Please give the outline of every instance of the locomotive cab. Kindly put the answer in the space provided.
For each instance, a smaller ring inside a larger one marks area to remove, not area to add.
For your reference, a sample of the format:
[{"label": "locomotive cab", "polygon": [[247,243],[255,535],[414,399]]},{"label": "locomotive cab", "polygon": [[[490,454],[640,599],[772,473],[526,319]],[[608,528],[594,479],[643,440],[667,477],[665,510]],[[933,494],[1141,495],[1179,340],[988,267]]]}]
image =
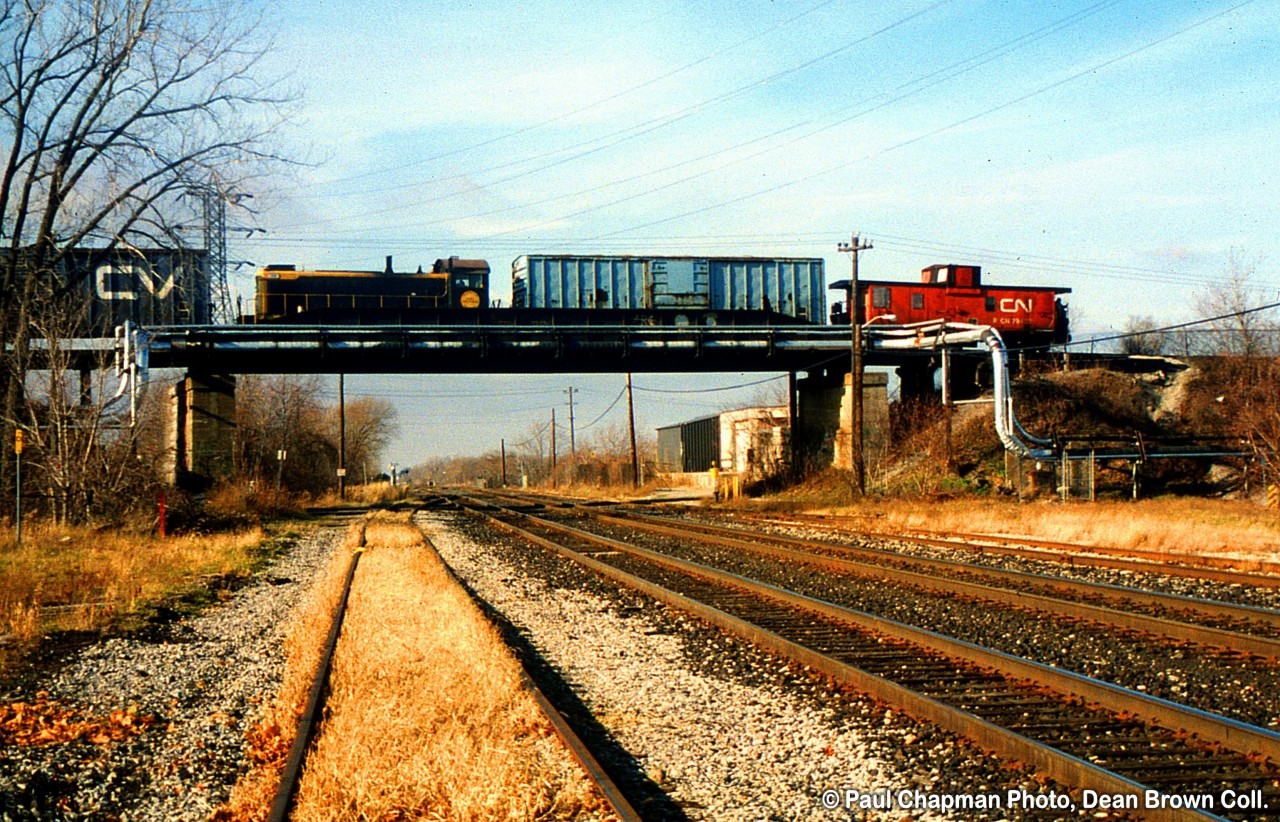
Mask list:
[{"label": "locomotive cab", "polygon": [[487,285],[490,269],[486,260],[462,259],[456,256],[445,259],[437,259],[432,268],[434,274],[443,274],[448,278],[450,301],[453,306],[468,309],[476,309],[487,305]]}]

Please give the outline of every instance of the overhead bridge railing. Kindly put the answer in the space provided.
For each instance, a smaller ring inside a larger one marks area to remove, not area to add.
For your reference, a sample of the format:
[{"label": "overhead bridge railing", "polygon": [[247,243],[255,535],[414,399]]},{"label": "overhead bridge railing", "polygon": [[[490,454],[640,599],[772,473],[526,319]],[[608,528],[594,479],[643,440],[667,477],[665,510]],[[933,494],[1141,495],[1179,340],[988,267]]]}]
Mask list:
[{"label": "overhead bridge railing", "polygon": [[[761,326],[663,326],[593,325],[579,326],[445,325],[278,325],[161,327],[144,330],[145,344],[152,368],[183,368],[217,374],[280,373],[579,373],[757,371],[808,371],[846,360],[850,343],[847,330],[829,326],[787,325]],[[120,332],[134,340],[135,330]]]}]

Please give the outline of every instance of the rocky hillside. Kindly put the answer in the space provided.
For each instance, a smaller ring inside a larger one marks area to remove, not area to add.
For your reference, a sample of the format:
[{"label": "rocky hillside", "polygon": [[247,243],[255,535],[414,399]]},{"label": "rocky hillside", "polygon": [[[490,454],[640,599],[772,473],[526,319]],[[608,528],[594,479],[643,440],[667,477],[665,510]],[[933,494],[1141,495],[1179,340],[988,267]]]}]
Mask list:
[{"label": "rocky hillside", "polygon": [[[1137,450],[1139,441],[1148,447],[1179,442],[1208,442],[1215,438],[1241,434],[1241,415],[1234,410],[1241,398],[1217,363],[1156,358],[1131,372],[1097,369],[1024,373],[1014,383],[1016,415],[1026,431],[1076,449]],[[951,436],[948,450],[946,413],[935,405],[896,408],[896,444],[878,468],[879,479],[890,492],[1007,491],[1017,482],[1007,471],[1013,468],[994,430],[990,403],[957,406],[950,419]],[[1160,459],[1147,461],[1141,468],[1144,491],[1232,492],[1242,485],[1242,460]],[[1117,493],[1131,492],[1132,461],[1117,460],[1098,465],[1099,490]]]}]

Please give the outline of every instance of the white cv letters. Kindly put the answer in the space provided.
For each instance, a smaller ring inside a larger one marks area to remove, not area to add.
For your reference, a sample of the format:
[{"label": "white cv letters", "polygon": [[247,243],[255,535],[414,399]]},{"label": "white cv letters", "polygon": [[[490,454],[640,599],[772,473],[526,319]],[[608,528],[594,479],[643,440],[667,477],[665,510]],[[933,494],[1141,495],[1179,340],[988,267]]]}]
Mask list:
[{"label": "white cv letters", "polygon": [[[134,290],[115,290],[112,285],[134,281],[140,283],[147,292],[159,299],[165,299],[173,290],[180,266],[173,269],[166,280],[161,280],[148,264],[100,264],[95,271],[95,291],[102,300],[138,300],[138,292]],[[118,275],[113,284],[112,274]]]}]

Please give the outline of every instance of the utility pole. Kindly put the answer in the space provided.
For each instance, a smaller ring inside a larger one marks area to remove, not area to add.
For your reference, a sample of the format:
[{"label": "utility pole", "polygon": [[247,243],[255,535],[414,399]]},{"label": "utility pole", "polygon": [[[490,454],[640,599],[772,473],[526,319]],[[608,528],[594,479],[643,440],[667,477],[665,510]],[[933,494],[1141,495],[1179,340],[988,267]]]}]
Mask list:
[{"label": "utility pole", "polygon": [[852,261],[848,305],[851,327],[851,438],[850,445],[851,457],[852,489],[855,496],[860,497],[865,495],[865,471],[863,443],[863,384],[862,327],[859,315],[858,252],[872,249],[872,243],[863,240],[854,232],[849,243],[842,242],[838,244],[838,251],[851,253]]},{"label": "utility pole", "polygon": [[628,407],[631,461],[633,472],[633,486],[638,487],[641,483],[637,451],[634,409],[632,387],[632,375],[628,371],[626,383]]},{"label": "utility pole", "polygon": [[556,410],[553,406],[551,410],[551,441],[550,445],[551,453],[551,484],[554,489],[556,485],[557,453],[556,434]]},{"label": "utility pole", "polygon": [[507,484],[507,465],[505,443],[505,438],[500,438],[501,464],[501,487],[505,488]]},{"label": "utility pole", "polygon": [[569,413],[570,434],[571,459],[576,462],[576,439],[574,409],[574,395],[578,391],[571,386],[567,389]]},{"label": "utility pole", "polygon": [[346,435],[345,412],[345,387],[344,374],[340,373],[338,377],[339,403],[339,426],[340,430],[339,447],[339,463],[337,471],[340,500],[346,500]]}]

